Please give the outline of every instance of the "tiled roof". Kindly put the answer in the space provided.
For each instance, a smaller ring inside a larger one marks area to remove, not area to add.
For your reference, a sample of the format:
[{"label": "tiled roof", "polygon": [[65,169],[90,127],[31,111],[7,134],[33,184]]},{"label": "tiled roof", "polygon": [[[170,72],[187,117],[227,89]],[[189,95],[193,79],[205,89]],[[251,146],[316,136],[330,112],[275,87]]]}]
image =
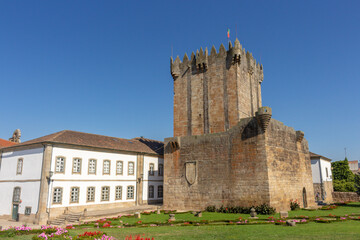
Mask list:
[{"label": "tiled roof", "polygon": [[[15,147],[39,143],[60,143],[67,144],[100,148],[118,150],[136,152],[142,153],[157,154],[163,154],[163,151],[157,151],[157,149],[149,146],[141,141],[137,139],[126,139],[106,136],[93,134],[74,131],[68,130],[64,130],[59,132],[55,133],[31,140],[19,144]],[[159,149],[163,143],[158,141],[152,140],[147,140],[150,142],[157,142]]]},{"label": "tiled roof", "polygon": [[332,160],[321,155],[311,152],[310,153],[310,158],[321,158],[325,160],[331,161]]},{"label": "tiled roof", "polygon": [[17,143],[6,140],[0,138],[0,148],[12,146],[17,144]]},{"label": "tiled roof", "polygon": [[141,142],[146,145],[158,154],[163,155],[164,153],[164,143],[161,141],[154,140],[141,137],[137,137],[139,138],[135,138],[133,139]]}]

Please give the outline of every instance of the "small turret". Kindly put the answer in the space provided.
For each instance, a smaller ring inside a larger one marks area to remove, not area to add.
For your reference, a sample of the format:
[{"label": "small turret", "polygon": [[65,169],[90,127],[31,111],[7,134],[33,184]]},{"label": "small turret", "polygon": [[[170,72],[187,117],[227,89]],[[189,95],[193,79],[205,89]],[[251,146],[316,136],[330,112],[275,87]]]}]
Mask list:
[{"label": "small turret", "polygon": [[297,142],[301,142],[303,140],[304,136],[304,132],[302,131],[296,131],[296,140]]},{"label": "small turret", "polygon": [[202,47],[200,50],[200,52],[197,52],[196,59],[196,67],[198,71],[205,71],[207,69],[208,65],[208,51],[206,47],[205,52],[204,54]]},{"label": "small turret", "polygon": [[179,77],[180,73],[180,64],[181,62],[179,57],[178,55],[174,62],[171,56],[170,62],[171,68],[171,74],[174,80]]},{"label": "small turret", "polygon": [[260,107],[256,113],[256,116],[258,123],[264,132],[266,132],[266,130],[269,124],[272,114],[272,109],[269,107]]},{"label": "small turret", "polygon": [[241,60],[241,47],[240,43],[238,39],[236,39],[234,43],[234,47],[231,50],[232,60],[232,64],[238,63],[239,64]]}]

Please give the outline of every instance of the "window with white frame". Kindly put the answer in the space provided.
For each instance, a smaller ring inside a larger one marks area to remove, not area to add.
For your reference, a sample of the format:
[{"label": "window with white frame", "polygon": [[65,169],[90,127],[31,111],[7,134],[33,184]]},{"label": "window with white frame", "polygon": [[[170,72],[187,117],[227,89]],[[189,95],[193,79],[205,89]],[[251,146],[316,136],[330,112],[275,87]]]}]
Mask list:
[{"label": "window with white frame", "polygon": [[70,203],[78,203],[79,201],[79,187],[73,187],[71,188],[70,197]]},{"label": "window with white frame", "polygon": [[159,164],[158,169],[158,176],[163,176],[163,164]]},{"label": "window with white frame", "polygon": [[328,179],[329,176],[328,172],[328,168],[325,168],[326,172],[326,176]]},{"label": "window with white frame", "polygon": [[13,191],[13,202],[18,203],[20,202],[21,188],[19,187],[15,187]]},{"label": "window with white frame", "polygon": [[94,202],[95,200],[95,187],[88,187],[87,190],[87,202]]},{"label": "window with white frame", "polygon": [[134,186],[128,186],[127,189],[127,199],[134,199]]},{"label": "window with white frame", "polygon": [[21,158],[19,158],[17,164],[17,168],[16,173],[17,175],[21,175],[22,174],[23,164],[23,159]]},{"label": "window with white frame", "polygon": [[110,187],[108,186],[104,186],[103,188],[102,186],[101,197],[101,201],[109,201],[110,189]]},{"label": "window with white frame", "polygon": [[154,176],[154,165],[155,164],[151,163],[149,165],[149,174],[150,176]]},{"label": "window with white frame", "polygon": [[96,159],[89,159],[88,170],[88,174],[96,174],[96,163],[97,163]]},{"label": "window with white frame", "polygon": [[65,158],[63,157],[57,157],[56,160],[55,173],[64,173],[65,167]]},{"label": "window with white frame", "polygon": [[149,192],[149,198],[154,198],[154,186],[152,185],[150,185],[148,190]]},{"label": "window with white frame", "polygon": [[134,162],[129,162],[128,165],[128,175],[134,175]]},{"label": "window with white frame", "polygon": [[25,215],[31,215],[31,207],[25,207]]},{"label": "window with white frame", "polygon": [[123,175],[123,161],[117,161],[116,164],[116,174],[119,175]]},{"label": "window with white frame", "polygon": [[53,203],[56,204],[61,204],[62,200],[62,188],[54,188],[53,197]]},{"label": "window with white frame", "polygon": [[117,200],[121,200],[122,198],[122,186],[116,186],[115,189],[115,199]]},{"label": "window with white frame", "polygon": [[108,160],[104,160],[103,163],[103,174],[110,174],[110,161]]},{"label": "window with white frame", "polygon": [[81,172],[81,159],[79,158],[74,158],[73,161],[73,173],[80,174]]},{"label": "window with white frame", "polygon": [[163,186],[161,185],[159,186],[158,187],[158,198],[163,198]]}]

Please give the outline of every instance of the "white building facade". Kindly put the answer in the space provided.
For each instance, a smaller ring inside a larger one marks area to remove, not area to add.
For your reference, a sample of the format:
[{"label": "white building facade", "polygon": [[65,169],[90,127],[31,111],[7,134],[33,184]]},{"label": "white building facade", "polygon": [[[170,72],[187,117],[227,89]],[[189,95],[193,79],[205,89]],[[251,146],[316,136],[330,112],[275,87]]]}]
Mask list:
[{"label": "white building facade", "polygon": [[65,212],[79,212],[96,210],[120,208],[146,204],[162,202],[163,182],[163,142],[140,138],[128,140],[71,131],[64,131],[10,147],[0,149],[1,155],[0,186],[4,194],[0,201],[0,216],[16,219],[19,214],[21,221],[44,223],[57,217]]},{"label": "white building facade", "polygon": [[332,177],[331,164],[331,159],[329,159],[323,156],[310,152],[311,165],[314,188],[314,193],[315,199],[316,201],[331,202],[333,201],[332,195],[333,191]]}]

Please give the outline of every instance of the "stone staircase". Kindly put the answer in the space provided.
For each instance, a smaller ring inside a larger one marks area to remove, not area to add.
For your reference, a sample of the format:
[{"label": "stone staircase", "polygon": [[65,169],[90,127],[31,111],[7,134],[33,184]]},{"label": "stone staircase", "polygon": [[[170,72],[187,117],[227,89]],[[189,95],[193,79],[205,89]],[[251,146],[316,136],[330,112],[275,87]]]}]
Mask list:
[{"label": "stone staircase", "polygon": [[68,214],[64,214],[56,218],[57,219],[50,220],[48,224],[52,225],[63,226],[61,225],[74,224],[78,224],[80,221],[80,219],[83,215],[83,213],[66,213]]}]

